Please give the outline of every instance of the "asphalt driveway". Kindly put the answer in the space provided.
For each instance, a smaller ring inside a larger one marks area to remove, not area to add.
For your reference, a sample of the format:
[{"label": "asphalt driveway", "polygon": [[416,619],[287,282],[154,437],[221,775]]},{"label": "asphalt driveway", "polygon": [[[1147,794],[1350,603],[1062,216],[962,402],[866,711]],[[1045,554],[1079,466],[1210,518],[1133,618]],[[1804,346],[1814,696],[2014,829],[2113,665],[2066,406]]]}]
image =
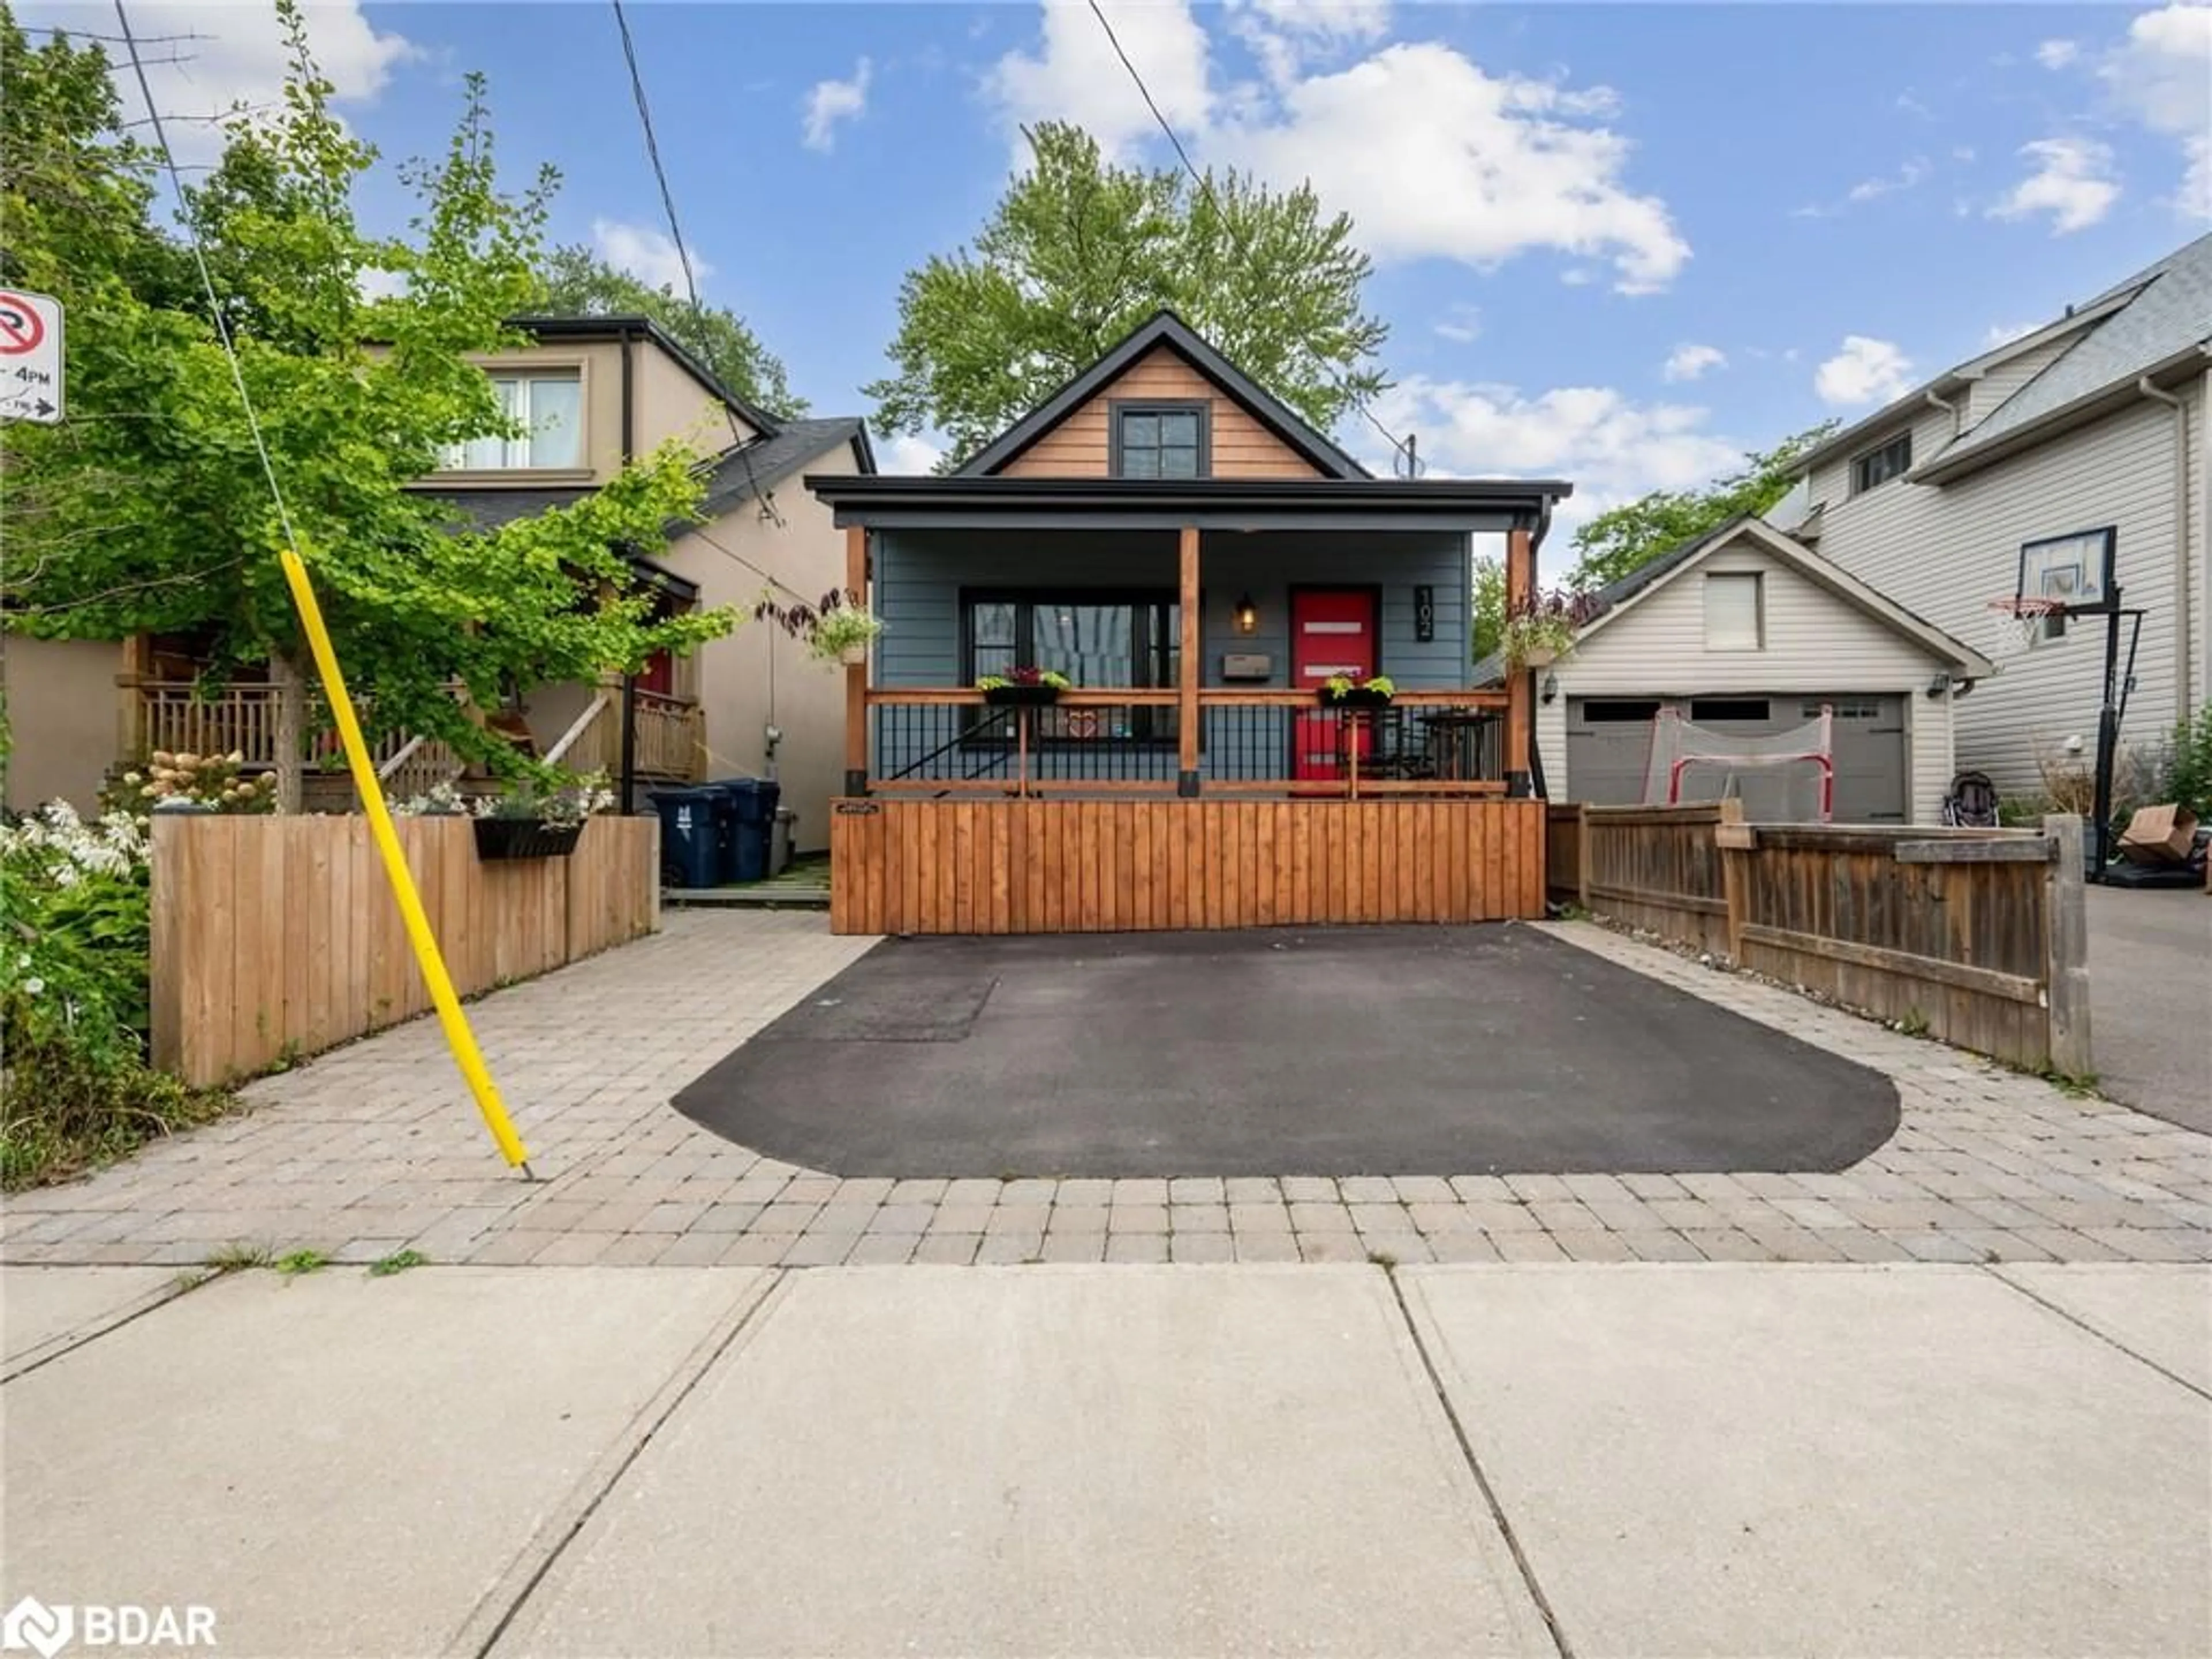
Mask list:
[{"label": "asphalt driveway", "polygon": [[675,1098],[679,1111],[720,1135],[769,1155],[845,1176],[1098,1176],[1840,1170],[1875,1150],[1898,1127],[1897,1091],[1886,1076],[1529,929],[1409,927],[886,941],[716,1065]]},{"label": "asphalt driveway", "polygon": [[2212,1134],[2212,896],[2188,890],[2152,890],[2093,886],[2087,891],[2094,1057],[2102,1092],[2145,1112]]}]

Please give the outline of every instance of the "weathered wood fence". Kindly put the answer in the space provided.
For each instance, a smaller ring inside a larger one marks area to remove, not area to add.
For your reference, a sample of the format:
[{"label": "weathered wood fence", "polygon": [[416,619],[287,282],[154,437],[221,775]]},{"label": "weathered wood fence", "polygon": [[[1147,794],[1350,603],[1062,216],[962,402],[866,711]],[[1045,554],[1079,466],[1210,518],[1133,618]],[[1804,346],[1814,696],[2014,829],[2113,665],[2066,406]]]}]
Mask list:
[{"label": "weathered wood fence", "polygon": [[[2092,1070],[2080,821],[2071,817],[2047,817],[2041,831],[1953,830],[1899,826],[1749,825],[1741,822],[1740,802],[1682,807],[1552,807],[1550,878],[1553,896],[1844,1003],[2013,1064],[2087,1076]],[[1571,861],[1559,849],[1571,836],[1576,851]]]},{"label": "weathered wood fence", "polygon": [[832,931],[840,933],[1009,933],[1224,928],[1344,923],[1453,922],[1542,916],[1544,807],[1540,800],[1461,799],[1253,801],[1192,799],[963,801],[871,799],[837,801],[832,816]]},{"label": "weathered wood fence", "polygon": [[[241,817],[157,815],[154,823],[151,962],[153,1058],[157,1066],[200,1085],[260,1071],[286,1055],[307,1055],[428,1011],[429,1001],[365,819],[358,817]],[[659,902],[658,821],[641,818],[595,817],[570,857],[478,862],[467,819],[425,817],[398,820],[398,834],[454,985],[464,996],[544,972],[653,930]]]}]

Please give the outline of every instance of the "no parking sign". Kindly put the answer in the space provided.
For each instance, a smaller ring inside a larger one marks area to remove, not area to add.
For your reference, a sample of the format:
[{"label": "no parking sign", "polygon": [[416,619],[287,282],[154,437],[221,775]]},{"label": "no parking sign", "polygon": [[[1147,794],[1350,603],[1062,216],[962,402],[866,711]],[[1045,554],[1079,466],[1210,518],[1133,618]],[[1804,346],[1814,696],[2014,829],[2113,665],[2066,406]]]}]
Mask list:
[{"label": "no parking sign", "polygon": [[53,296],[26,291],[0,289],[0,420],[26,420],[48,425],[63,419],[63,307]]}]

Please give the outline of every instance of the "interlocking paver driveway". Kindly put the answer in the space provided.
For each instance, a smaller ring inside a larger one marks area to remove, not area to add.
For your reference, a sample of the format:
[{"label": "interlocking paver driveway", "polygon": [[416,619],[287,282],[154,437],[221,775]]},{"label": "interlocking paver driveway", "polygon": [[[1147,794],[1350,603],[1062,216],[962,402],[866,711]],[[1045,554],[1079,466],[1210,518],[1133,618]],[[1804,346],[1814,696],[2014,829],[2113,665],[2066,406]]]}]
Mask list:
[{"label": "interlocking paver driveway", "polygon": [[15,1197],[0,1213],[0,1254],[9,1261],[196,1263],[236,1241],[366,1261],[409,1245],[436,1260],[569,1264],[1293,1261],[2212,1261],[2212,1139],[2102,1100],[2069,1096],[2048,1085],[1581,922],[1549,927],[1559,938],[1889,1074],[1903,1105],[1899,1131],[1875,1153],[1843,1172],[1328,1177],[1286,1168],[1276,1177],[989,1181],[845,1179],[763,1158],[698,1129],[668,1105],[674,1091],[860,957],[872,941],[831,937],[816,914],[672,912],[660,936],[484,1000],[473,1012],[481,1042],[533,1154],[536,1183],[502,1172],[431,1022],[387,1031],[250,1088],[251,1113],[161,1145],[97,1177]]}]

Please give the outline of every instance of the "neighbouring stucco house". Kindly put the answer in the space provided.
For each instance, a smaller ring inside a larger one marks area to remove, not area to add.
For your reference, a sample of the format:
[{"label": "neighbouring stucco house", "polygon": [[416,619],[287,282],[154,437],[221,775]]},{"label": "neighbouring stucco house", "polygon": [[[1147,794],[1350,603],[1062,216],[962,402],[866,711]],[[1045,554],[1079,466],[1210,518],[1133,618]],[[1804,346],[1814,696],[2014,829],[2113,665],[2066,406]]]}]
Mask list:
[{"label": "neighbouring stucco house", "polygon": [[[1537,546],[1567,485],[1552,481],[1376,477],[1170,313],[1161,312],[949,474],[929,477],[806,476],[848,534],[847,585],[866,594],[885,627],[872,662],[847,669],[846,795],[833,809],[833,927],[870,932],[1045,932],[1363,920],[1456,921],[1541,914],[1543,810],[1529,779],[1530,687],[1469,684],[1473,554],[1502,544],[1509,591],[1532,592]],[[1069,688],[1037,707],[1013,707],[979,684],[1024,668],[1064,676]],[[1391,680],[1395,695],[1365,709],[1325,701],[1327,681]]]},{"label": "neighbouring stucco house", "polygon": [[[1937,823],[1954,773],[1954,722],[1992,670],[1987,659],[1760,519],[1742,517],[1679,545],[1599,592],[1571,653],[1540,672],[1534,734],[1550,798],[1613,805],[1644,801],[1655,720],[1664,708],[1714,735],[1767,740],[1830,714],[1834,820],[1852,823]],[[1503,677],[1493,658],[1476,678]]]},{"label": "neighbouring stucco house", "polygon": [[[421,484],[481,524],[494,524],[579,500],[638,455],[670,439],[685,439],[708,456],[702,524],[674,527],[669,544],[634,564],[665,606],[680,610],[732,605],[747,615],[765,589],[812,603],[842,581],[842,545],[826,507],[794,481],[805,467],[872,473],[873,459],[860,418],[777,419],[738,397],[665,331],[643,318],[520,319],[532,344],[480,360],[529,436],[473,442]],[[625,720],[635,786],[746,775],[778,776],[801,848],[827,845],[829,800],[841,780],[842,686],[782,629],[749,622],[684,660],[652,662],[629,685],[612,673],[600,684],[529,687],[514,709],[540,755],[581,770],[622,771]],[[272,764],[271,687],[234,680],[209,697],[194,684],[198,666],[190,640],[139,635],[125,641],[48,641],[8,636],[5,678],[16,749],[8,775],[7,804],[19,809],[58,796],[88,807],[113,763],[157,749],[240,750],[251,767]],[[410,793],[455,763],[397,733],[379,733],[377,754],[393,793]],[[351,790],[334,763],[310,779],[309,805],[344,806]]]},{"label": "neighbouring stucco house", "polygon": [[[1784,526],[1828,560],[1937,627],[1996,650],[1988,602],[2016,592],[2023,546],[2111,532],[2122,605],[2144,613],[2122,744],[2154,749],[2212,688],[2212,627],[2208,627],[2207,382],[2212,375],[2212,235],[2201,239],[2042,327],[1953,368],[1834,435],[1804,458],[1800,518]],[[2102,692],[2105,629],[2099,619],[2045,623],[1955,711],[1958,764],[1987,772],[2006,793],[2033,794],[2042,786],[2039,761],[2079,741],[2094,752]]]},{"label": "neighbouring stucco house", "polygon": [[[645,318],[522,319],[533,345],[483,360],[511,409],[536,428],[531,439],[479,442],[422,484],[485,523],[576,500],[636,456],[673,437],[687,440],[709,456],[701,525],[675,527],[667,547],[638,563],[673,606],[705,609],[733,605],[747,619],[732,633],[705,643],[690,660],[649,664],[627,700],[637,725],[633,750],[639,784],[753,775],[778,778],[800,850],[828,846],[828,804],[842,780],[842,684],[781,629],[749,620],[762,595],[811,605],[843,583],[843,545],[827,507],[797,481],[805,469],[874,472],[873,454],[860,417],[776,418],[734,394],[680,343]],[[602,686],[547,685],[526,693],[524,713],[541,752],[581,769],[620,772],[624,688],[615,679]]]}]

